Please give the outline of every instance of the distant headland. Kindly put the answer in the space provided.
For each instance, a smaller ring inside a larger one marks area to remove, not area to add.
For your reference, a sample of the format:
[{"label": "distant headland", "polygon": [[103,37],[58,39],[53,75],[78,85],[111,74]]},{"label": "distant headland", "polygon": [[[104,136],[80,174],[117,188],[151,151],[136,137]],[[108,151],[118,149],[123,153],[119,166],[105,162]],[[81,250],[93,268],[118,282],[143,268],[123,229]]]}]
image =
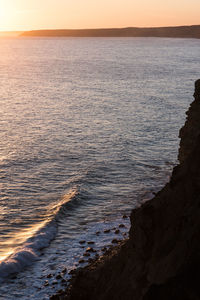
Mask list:
[{"label": "distant headland", "polygon": [[200,25],[194,25],[190,26],[156,27],[141,28],[137,27],[117,28],[93,29],[66,29],[58,30],[60,29],[54,30],[38,30],[26,31],[19,35],[22,37],[157,37],[180,38],[200,38]]}]

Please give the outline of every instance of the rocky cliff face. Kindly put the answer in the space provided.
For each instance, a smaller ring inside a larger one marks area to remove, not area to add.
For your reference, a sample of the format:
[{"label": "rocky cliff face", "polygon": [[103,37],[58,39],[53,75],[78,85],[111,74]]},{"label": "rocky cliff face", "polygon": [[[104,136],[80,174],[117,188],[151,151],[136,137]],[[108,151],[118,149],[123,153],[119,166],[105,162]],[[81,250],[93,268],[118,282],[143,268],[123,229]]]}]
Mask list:
[{"label": "rocky cliff face", "polygon": [[195,90],[194,97],[195,99],[191,105],[188,111],[186,112],[187,118],[184,126],[181,128],[179,136],[181,138],[180,143],[179,153],[178,157],[181,164],[188,155],[194,148],[196,141],[197,138],[200,133],[200,79],[195,82]]},{"label": "rocky cliff face", "polygon": [[200,79],[195,84],[195,99],[187,113],[187,119],[185,125],[180,132],[181,140],[179,154],[179,158],[180,164],[174,168],[170,182],[151,200],[147,202],[139,208],[132,211],[131,218],[131,227],[128,241],[108,259],[102,262],[91,265],[83,270],[79,271],[65,299],[78,300],[105,300],[109,299],[122,300],[137,300],[194,299],[200,299],[200,291],[198,278],[200,262],[200,134]]}]

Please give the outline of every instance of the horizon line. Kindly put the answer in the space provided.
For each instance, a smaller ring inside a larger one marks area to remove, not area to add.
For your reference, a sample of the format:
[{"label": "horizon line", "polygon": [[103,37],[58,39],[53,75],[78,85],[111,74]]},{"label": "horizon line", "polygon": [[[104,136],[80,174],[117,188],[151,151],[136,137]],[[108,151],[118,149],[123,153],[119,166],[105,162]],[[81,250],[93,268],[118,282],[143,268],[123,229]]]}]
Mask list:
[{"label": "horizon line", "polygon": [[56,30],[54,31],[59,30],[99,30],[104,29],[102,30],[111,29],[119,29],[136,28],[142,28],[140,29],[149,28],[162,28],[179,27],[185,27],[200,26],[200,24],[191,24],[187,25],[186,24],[182,25],[175,25],[157,26],[133,26],[115,27],[102,27],[84,28],[45,28],[35,29],[17,30],[0,30],[1,33],[15,33],[19,32],[19,33],[23,32],[36,31],[46,30],[45,31],[51,30],[49,31]]}]

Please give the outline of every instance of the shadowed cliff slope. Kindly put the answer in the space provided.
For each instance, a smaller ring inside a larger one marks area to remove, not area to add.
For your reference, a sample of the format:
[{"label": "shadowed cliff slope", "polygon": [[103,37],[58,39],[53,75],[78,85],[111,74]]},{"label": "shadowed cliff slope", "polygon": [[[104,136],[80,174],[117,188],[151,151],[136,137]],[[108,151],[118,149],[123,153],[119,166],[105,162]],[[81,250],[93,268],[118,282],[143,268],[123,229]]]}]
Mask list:
[{"label": "shadowed cliff slope", "polygon": [[187,113],[187,120],[184,127],[180,130],[181,141],[179,154],[180,164],[174,168],[170,181],[153,199],[147,202],[139,208],[132,211],[131,218],[131,227],[128,241],[123,245],[119,251],[115,251],[111,257],[91,265],[79,271],[66,295],[56,299],[85,300],[105,300],[109,299],[122,300],[169,300],[200,299],[199,277],[200,263],[200,134],[200,79],[195,84],[195,99]]},{"label": "shadowed cliff slope", "polygon": [[200,25],[194,25],[190,26],[186,26],[166,27],[139,28],[138,27],[118,28],[93,29],[74,29],[52,30],[37,30],[23,32],[21,36],[25,37],[29,36],[46,37],[160,37],[183,38],[200,38]]},{"label": "shadowed cliff slope", "polygon": [[196,81],[195,86],[195,91],[194,96],[195,100],[191,105],[189,109],[186,113],[187,117],[187,119],[184,126],[181,128],[179,136],[181,138],[180,143],[179,153],[178,157],[181,164],[184,160],[193,149],[195,145],[197,138],[200,133],[200,79]]}]

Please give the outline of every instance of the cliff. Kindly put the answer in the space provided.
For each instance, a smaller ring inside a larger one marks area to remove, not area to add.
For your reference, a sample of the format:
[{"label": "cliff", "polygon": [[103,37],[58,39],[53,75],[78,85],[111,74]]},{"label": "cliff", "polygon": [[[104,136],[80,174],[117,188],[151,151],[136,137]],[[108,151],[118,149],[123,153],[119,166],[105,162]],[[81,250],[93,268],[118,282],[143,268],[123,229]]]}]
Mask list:
[{"label": "cliff", "polygon": [[178,157],[181,164],[188,155],[194,148],[197,138],[200,133],[200,80],[197,80],[195,84],[195,91],[194,96],[195,100],[191,105],[189,109],[186,113],[187,117],[185,124],[180,131],[179,137],[181,138],[180,143],[179,153]]},{"label": "cliff", "polygon": [[93,29],[74,29],[52,30],[39,30],[27,31],[21,34],[22,37],[159,37],[182,38],[200,38],[200,25],[193,25],[191,26],[187,26],[165,27],[139,28],[138,27],[118,28]]},{"label": "cliff", "polygon": [[75,277],[72,281],[72,285],[65,294],[54,299],[87,300],[106,300],[110,299],[121,300],[177,300],[200,299],[199,277],[200,265],[200,144],[200,79],[195,84],[194,102],[191,105],[187,114],[187,119],[185,125],[180,131],[181,140],[180,145],[179,156],[180,164],[173,169],[172,175],[169,183],[151,200],[142,205],[141,207],[133,210],[131,216],[131,228],[129,234],[129,239],[123,244],[119,250],[115,249],[111,256],[96,262],[85,268],[78,271]]}]

